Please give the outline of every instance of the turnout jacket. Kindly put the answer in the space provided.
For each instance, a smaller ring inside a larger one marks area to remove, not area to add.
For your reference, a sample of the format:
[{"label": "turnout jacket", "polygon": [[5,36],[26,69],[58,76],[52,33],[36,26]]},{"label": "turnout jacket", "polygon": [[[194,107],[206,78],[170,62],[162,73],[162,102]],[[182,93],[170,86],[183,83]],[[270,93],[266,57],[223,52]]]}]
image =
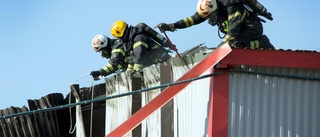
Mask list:
[{"label": "turnout jacket", "polygon": [[137,26],[129,26],[126,30],[123,37],[123,41],[127,43],[130,51],[131,52],[130,57],[132,60],[132,62],[130,61],[128,70],[131,66],[133,70],[138,71],[142,69],[144,67],[146,67],[152,64],[159,63],[163,62],[164,61],[171,56],[168,53],[170,52],[153,40],[147,33],[143,31],[143,29]]}]

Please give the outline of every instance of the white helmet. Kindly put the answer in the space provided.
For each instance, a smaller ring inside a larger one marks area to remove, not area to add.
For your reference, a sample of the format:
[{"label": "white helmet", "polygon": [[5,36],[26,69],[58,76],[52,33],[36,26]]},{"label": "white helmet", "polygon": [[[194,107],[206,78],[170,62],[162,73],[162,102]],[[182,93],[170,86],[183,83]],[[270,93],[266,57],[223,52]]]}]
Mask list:
[{"label": "white helmet", "polygon": [[197,12],[202,18],[206,18],[209,14],[217,9],[217,4],[216,0],[199,0],[197,6]]},{"label": "white helmet", "polygon": [[95,36],[92,41],[91,44],[94,50],[97,52],[101,49],[107,46],[108,41],[108,37],[104,35],[100,34],[99,34]]}]

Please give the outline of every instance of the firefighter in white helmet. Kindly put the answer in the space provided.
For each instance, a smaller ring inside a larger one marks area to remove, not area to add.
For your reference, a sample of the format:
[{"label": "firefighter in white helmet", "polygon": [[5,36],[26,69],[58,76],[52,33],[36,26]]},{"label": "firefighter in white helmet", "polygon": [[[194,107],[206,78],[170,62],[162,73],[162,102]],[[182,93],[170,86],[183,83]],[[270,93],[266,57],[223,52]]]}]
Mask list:
[{"label": "firefighter in white helmet", "polygon": [[262,20],[254,13],[245,7],[243,3],[238,0],[199,0],[197,6],[197,12],[193,15],[189,17],[183,19],[171,24],[161,23],[156,26],[162,31],[174,31],[177,29],[181,29],[196,25],[205,21],[208,20],[209,24],[214,26],[216,25],[220,28],[218,29],[227,35],[223,38],[223,43],[227,41],[229,45],[234,48],[250,48],[254,49],[257,48],[274,49],[274,46],[270,42],[267,36],[263,34],[263,27],[261,22]]},{"label": "firefighter in white helmet", "polygon": [[112,39],[104,35],[100,34],[97,34],[93,39],[91,43],[92,46],[95,52],[100,52],[102,57],[109,59],[109,63],[105,66],[99,70],[93,71],[89,74],[96,80],[97,80],[102,76],[106,76],[118,71],[126,70],[128,65],[128,59],[127,57],[129,56],[126,50],[126,45],[124,44],[120,41],[116,39]]}]

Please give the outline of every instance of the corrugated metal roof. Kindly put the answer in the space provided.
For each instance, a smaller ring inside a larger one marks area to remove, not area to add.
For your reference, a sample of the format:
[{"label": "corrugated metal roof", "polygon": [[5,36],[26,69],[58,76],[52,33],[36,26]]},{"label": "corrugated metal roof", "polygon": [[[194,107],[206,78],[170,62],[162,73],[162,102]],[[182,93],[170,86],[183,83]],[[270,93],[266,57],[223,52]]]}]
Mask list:
[{"label": "corrugated metal roof", "polygon": [[[18,137],[22,136],[25,137],[34,136],[58,137],[67,134],[67,127],[64,123],[64,121],[69,120],[68,115],[65,111],[61,110],[57,111],[52,111],[48,112],[36,113],[30,115],[8,118],[4,119],[0,119],[0,137]],[[0,110],[0,116],[4,116],[13,115],[18,113],[25,112],[47,108],[63,105],[64,101],[63,95],[60,93],[52,93],[37,99],[29,99],[28,102],[30,110],[25,106],[21,107],[23,108],[13,107],[7,108],[3,110]]]},{"label": "corrugated metal roof", "polygon": [[260,48],[262,49],[257,49],[243,48],[232,48],[235,49],[239,49],[254,50],[265,50],[274,51],[272,50],[277,51],[283,51],[298,52],[316,52],[320,53],[320,51],[312,50],[304,50],[296,49],[298,50],[288,49],[280,49],[282,48],[278,49],[266,49]]},{"label": "corrugated metal roof", "polygon": [[242,65],[260,66],[273,67],[281,67],[302,68],[311,68],[320,69],[320,53],[318,52],[295,52],[291,51],[269,50],[257,50],[237,49],[233,49],[231,53],[222,60],[220,64],[223,67]]}]

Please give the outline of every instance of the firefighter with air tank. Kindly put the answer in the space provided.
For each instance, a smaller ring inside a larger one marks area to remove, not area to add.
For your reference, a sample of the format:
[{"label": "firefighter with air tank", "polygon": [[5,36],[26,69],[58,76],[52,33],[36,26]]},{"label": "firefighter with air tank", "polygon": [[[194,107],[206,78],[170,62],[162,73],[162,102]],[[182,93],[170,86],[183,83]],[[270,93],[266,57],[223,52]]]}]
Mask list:
[{"label": "firefighter with air tank", "polygon": [[128,45],[130,53],[133,58],[133,63],[128,64],[128,70],[132,69],[133,76],[138,77],[142,77],[142,68],[143,68],[152,64],[164,62],[166,60],[170,57],[169,52],[165,47],[170,47],[168,40],[144,23],[140,23],[134,26],[132,25],[128,25],[125,21],[119,20],[112,25],[110,30],[112,35]]},{"label": "firefighter with air tank", "polygon": [[227,42],[231,47],[236,48],[267,49],[274,49],[274,46],[270,42],[268,37],[263,34],[263,27],[261,22],[266,22],[257,15],[260,15],[270,20],[273,20],[271,13],[268,12],[265,7],[255,0],[199,0],[197,6],[197,12],[193,15],[189,17],[179,20],[177,22],[169,24],[163,23],[158,24],[157,27],[159,27],[162,32],[167,31],[174,31],[177,29],[181,29],[193,26],[201,23],[207,20],[209,24],[213,26],[217,25],[220,31],[226,34],[223,38],[223,42],[221,43]]},{"label": "firefighter with air tank", "polygon": [[107,76],[113,73],[117,72],[126,71],[130,71],[132,77],[142,77],[142,68],[152,65],[152,64],[161,63],[167,60],[170,56],[170,50],[166,48],[171,48],[172,45],[170,45],[167,39],[144,23],[140,23],[135,26],[129,26],[126,22],[119,20],[112,25],[111,31],[112,35],[118,39],[111,39],[104,35],[100,34],[96,35],[93,39],[91,43],[93,49],[97,52],[101,52],[102,57],[109,59],[109,63],[104,67],[99,70],[93,71],[89,74],[96,80],[100,80],[98,79],[102,76]]}]

